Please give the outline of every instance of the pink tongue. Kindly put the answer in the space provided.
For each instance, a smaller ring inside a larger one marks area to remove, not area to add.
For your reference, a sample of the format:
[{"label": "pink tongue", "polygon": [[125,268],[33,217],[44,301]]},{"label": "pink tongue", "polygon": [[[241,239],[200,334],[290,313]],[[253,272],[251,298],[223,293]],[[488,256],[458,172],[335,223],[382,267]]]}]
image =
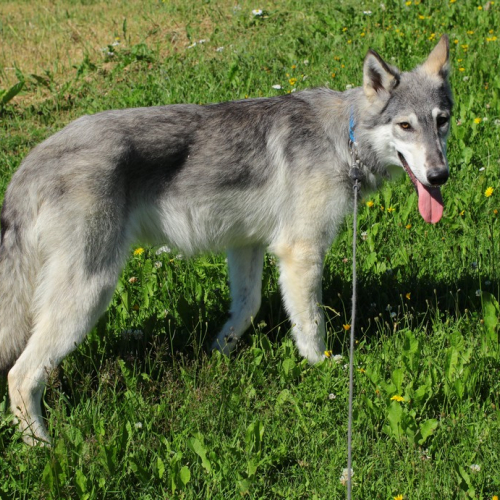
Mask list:
[{"label": "pink tongue", "polygon": [[434,187],[430,188],[425,186],[417,180],[417,187],[419,200],[418,204],[420,213],[423,218],[426,222],[435,224],[441,219],[443,212],[443,201],[439,187]]}]

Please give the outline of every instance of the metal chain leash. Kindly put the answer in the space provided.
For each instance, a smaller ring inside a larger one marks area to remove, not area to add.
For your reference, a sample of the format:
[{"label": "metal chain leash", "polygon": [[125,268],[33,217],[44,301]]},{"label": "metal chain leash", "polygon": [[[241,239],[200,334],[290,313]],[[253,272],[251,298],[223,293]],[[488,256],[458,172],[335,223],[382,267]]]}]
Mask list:
[{"label": "metal chain leash", "polygon": [[348,451],[347,474],[347,499],[351,500],[352,496],[352,432],[353,410],[354,376],[354,356],[355,334],[356,307],[357,289],[356,262],[357,224],[357,215],[358,195],[363,174],[359,167],[359,160],[356,159],[356,144],[353,138],[352,132],[350,130],[351,139],[349,143],[351,151],[352,163],[349,175],[353,183],[354,198],[353,211],[353,272],[352,279],[353,283],[352,288],[352,307],[350,337],[349,366],[349,381],[348,436]]}]

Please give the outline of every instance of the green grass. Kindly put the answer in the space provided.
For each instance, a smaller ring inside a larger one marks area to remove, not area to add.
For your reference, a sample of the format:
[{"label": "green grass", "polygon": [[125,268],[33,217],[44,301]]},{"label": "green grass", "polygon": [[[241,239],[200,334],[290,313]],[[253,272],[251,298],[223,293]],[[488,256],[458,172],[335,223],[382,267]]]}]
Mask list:
[{"label": "green grass", "polygon": [[[31,20],[16,18],[13,2],[4,2],[8,14],[0,27],[5,44],[1,55],[0,89],[10,88],[16,81],[7,67],[18,67],[17,75],[26,82],[21,93],[2,106],[0,114],[0,190],[2,194],[23,157],[36,144],[78,116],[107,109],[184,102],[202,103],[275,94],[320,85],[338,89],[361,84],[363,55],[371,46],[390,62],[406,70],[423,61],[442,33],[450,34],[455,107],[448,153],[452,175],[443,192],[446,214],[437,226],[426,225],[419,217],[416,197],[407,178],[362,201],[359,217],[359,295],[353,439],[354,498],[490,498],[500,494],[500,353],[498,344],[500,231],[499,227],[500,97],[500,3],[452,2],[384,2],[329,2],[284,0],[259,4],[219,2],[108,2],[112,22],[98,14],[104,5],[93,1],[62,0],[33,11]],[[109,310],[83,344],[51,375],[43,402],[54,447],[31,449],[23,445],[7,411],[0,413],[0,498],[294,498],[343,498],[346,488],[338,481],[347,461],[347,326],[350,322],[352,221],[351,217],[325,260],[324,301],[330,348],[344,359],[310,366],[296,354],[277,288],[277,270],[274,256],[266,256],[262,310],[236,356],[230,359],[206,352],[206,346],[223,322],[230,302],[224,257],[208,255],[188,262],[175,253],[157,255],[154,248],[130,257]],[[28,57],[37,39],[28,22],[62,37],[67,20],[80,34],[94,28],[98,41],[82,40],[82,53],[59,49],[47,66],[36,66]],[[8,406],[4,380],[0,382],[0,410]],[[254,17],[251,10],[262,8],[265,16]],[[26,16],[30,15],[29,3],[21,2]]]}]

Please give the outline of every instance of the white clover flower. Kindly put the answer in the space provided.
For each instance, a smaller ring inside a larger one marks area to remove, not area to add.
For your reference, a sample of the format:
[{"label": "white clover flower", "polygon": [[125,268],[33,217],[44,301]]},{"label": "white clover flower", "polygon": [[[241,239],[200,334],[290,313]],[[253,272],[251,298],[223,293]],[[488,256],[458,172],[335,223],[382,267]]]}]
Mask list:
[{"label": "white clover flower", "polygon": [[366,15],[372,15],[372,11],[368,10],[367,11],[363,11],[363,14]]},{"label": "white clover flower", "polygon": [[262,16],[263,15],[263,11],[260,9],[253,9],[252,12],[253,16],[258,17],[258,16]]},{"label": "white clover flower", "polygon": [[482,291],[479,289],[477,289],[475,293],[475,295],[479,297],[480,296],[482,295]]},{"label": "white clover flower", "polygon": [[472,464],[471,466],[470,464],[470,468],[473,472],[477,473],[480,472],[481,468],[482,467],[478,464]]},{"label": "white clover flower", "polygon": [[479,172],[481,172],[485,170],[485,167],[481,167],[479,170]]},{"label": "white clover flower", "polygon": [[345,88],[348,90],[353,88],[353,85],[351,84],[347,84]]},{"label": "white clover flower", "polygon": [[329,399],[332,400],[336,399],[336,395],[332,393],[329,394]]},{"label": "white clover flower", "polygon": [[[349,472],[347,468],[344,468],[342,472],[342,474],[339,479],[342,485],[345,486],[347,485],[348,480],[348,476]],[[351,469],[350,474],[351,480],[354,475],[353,469]]]},{"label": "white clover flower", "polygon": [[154,263],[154,267],[158,269],[162,267],[162,263],[161,261],[157,261]]},{"label": "white clover flower", "polygon": [[278,90],[282,89],[282,86],[280,84],[276,84],[271,86],[273,87],[271,88]]},{"label": "white clover flower", "polygon": [[339,354],[336,355],[335,355],[331,358],[332,360],[332,362],[339,364],[342,362],[343,358],[343,356]]},{"label": "white clover flower", "polygon": [[156,255],[160,255],[164,253],[171,253],[171,248],[165,245],[165,246],[160,247],[155,253]]},{"label": "white clover flower", "polygon": [[134,424],[134,427],[137,429],[141,429],[142,427],[142,422],[138,422]]},{"label": "white clover flower", "polygon": [[395,312],[391,312],[390,315],[391,318],[395,318],[397,314]]},{"label": "white clover flower", "polygon": [[216,52],[221,52],[225,49],[223,48],[225,47],[221,46],[217,48],[216,47]]}]

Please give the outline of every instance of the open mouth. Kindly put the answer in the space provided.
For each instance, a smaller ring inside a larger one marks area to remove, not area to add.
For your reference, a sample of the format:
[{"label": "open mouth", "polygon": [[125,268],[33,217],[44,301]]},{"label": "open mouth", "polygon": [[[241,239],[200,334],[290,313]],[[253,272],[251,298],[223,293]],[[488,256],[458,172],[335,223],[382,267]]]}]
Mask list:
[{"label": "open mouth", "polygon": [[402,154],[398,152],[399,158],[404,169],[410,178],[417,192],[419,200],[418,204],[420,213],[423,218],[426,222],[435,224],[440,220],[443,214],[443,201],[439,187],[428,187],[422,184],[416,177],[410,168],[406,160]]}]

